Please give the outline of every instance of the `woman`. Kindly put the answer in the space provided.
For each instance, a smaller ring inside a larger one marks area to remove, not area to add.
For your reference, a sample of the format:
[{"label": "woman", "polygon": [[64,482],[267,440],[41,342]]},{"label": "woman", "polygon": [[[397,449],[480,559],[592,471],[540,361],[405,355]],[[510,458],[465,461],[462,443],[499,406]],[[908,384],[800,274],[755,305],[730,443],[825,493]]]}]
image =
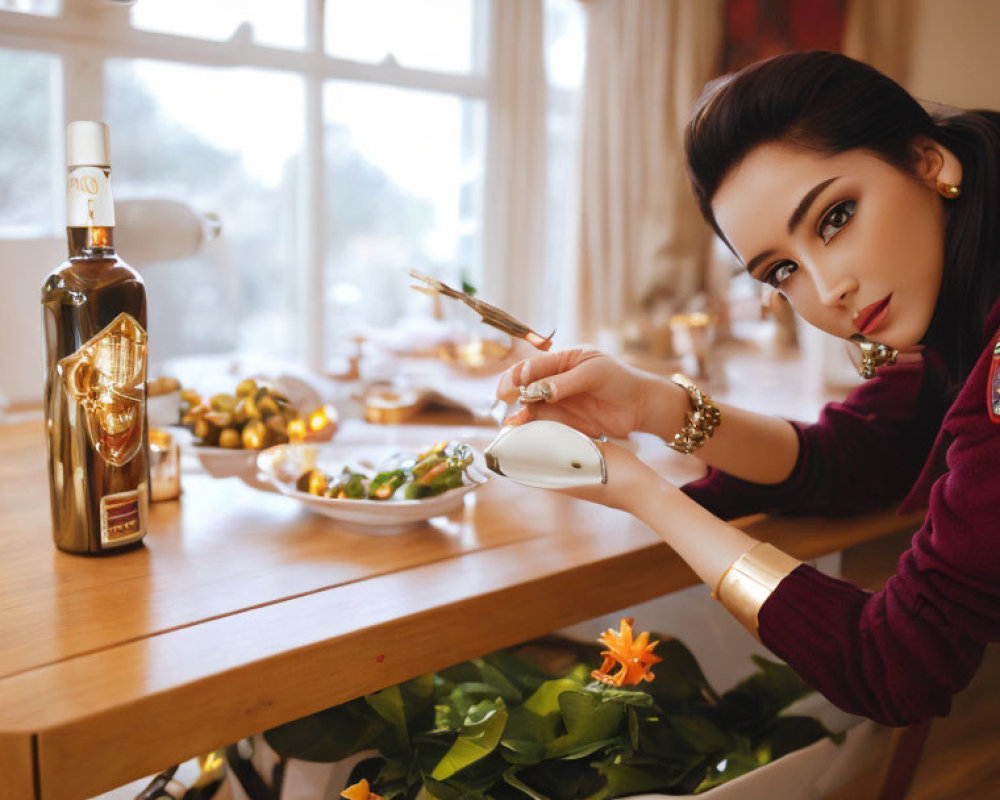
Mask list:
[{"label": "woman", "polygon": [[[543,399],[525,406],[511,421],[553,418],[594,436],[649,431],[709,466],[707,477],[678,489],[621,447],[603,445],[609,482],[597,488],[572,490],[578,496],[628,511],[646,523],[683,557],[730,611],[802,677],[842,708],[894,726],[949,713],[952,695],[967,684],[981,661],[985,644],[1000,638],[1000,393],[992,387],[993,346],[1000,334],[1000,163],[1000,117],[982,112],[935,120],[899,86],[868,66],[831,52],[780,55],[708,85],[688,125],[686,147],[690,177],[705,218],[755,278],[778,289],[807,322],[844,339],[860,334],[898,351],[901,357],[807,426],[715,404],[693,385],[643,373],[588,348],[542,354],[515,365],[500,378],[499,399]],[[873,594],[822,574],[722,521],[759,510],[825,514],[855,513],[899,499],[916,480],[905,506],[928,508],[926,519],[883,590]]]}]

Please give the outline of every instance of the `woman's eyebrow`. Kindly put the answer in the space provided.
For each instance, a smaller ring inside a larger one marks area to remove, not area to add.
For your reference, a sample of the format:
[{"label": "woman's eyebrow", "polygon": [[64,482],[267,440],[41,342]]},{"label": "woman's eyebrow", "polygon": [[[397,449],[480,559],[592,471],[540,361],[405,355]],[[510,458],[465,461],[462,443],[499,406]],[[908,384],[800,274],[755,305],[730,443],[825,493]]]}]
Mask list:
[{"label": "woman's eyebrow", "polygon": [[775,254],[776,250],[770,249],[759,254],[750,260],[746,265],[746,272],[752,275],[759,263],[769,257]]},{"label": "woman's eyebrow", "polygon": [[[789,234],[793,233],[798,225],[808,212],[815,199],[831,184],[843,176],[835,176],[817,184],[805,194],[790,216],[788,223]],[[769,249],[752,258],[746,265],[746,271],[752,275],[760,262],[775,254],[775,250]]]},{"label": "woman's eyebrow", "polygon": [[788,223],[788,230],[789,234],[794,233],[796,228],[807,213],[812,204],[818,195],[828,186],[841,176],[836,176],[819,183],[806,193],[790,216]]}]

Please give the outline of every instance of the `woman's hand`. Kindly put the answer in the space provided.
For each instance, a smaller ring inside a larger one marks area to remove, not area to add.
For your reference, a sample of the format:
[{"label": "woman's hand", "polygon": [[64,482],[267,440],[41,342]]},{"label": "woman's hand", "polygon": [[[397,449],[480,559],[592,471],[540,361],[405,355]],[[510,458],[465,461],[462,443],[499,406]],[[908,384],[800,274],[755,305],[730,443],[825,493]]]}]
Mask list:
[{"label": "woman's hand", "polygon": [[688,404],[683,390],[668,381],[635,369],[592,348],[575,348],[537,355],[515,364],[501,375],[497,389],[497,399],[510,403],[520,399],[519,386],[547,385],[547,401],[527,405],[507,421],[514,425],[537,419],[549,419],[569,425],[592,437],[606,436],[623,438],[633,431],[650,430],[650,416],[666,414],[672,421],[675,416],[679,427]]},{"label": "woman's hand", "polygon": [[635,513],[642,499],[667,485],[667,481],[630,451],[614,443],[596,443],[603,453],[607,479],[606,483],[590,485],[558,490],[560,493],[631,513]]}]

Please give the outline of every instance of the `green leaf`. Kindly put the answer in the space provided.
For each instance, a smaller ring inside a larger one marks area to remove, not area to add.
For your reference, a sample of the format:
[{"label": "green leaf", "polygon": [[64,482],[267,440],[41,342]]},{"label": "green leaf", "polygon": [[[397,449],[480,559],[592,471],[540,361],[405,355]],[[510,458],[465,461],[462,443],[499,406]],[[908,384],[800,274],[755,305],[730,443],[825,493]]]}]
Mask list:
[{"label": "green leaf", "polygon": [[502,671],[485,659],[473,659],[474,663],[479,667],[483,682],[495,688],[507,703],[521,702],[524,696],[521,690],[510,680],[506,677]]},{"label": "green leaf", "polygon": [[375,693],[365,696],[365,700],[378,715],[387,722],[398,745],[405,750],[410,749],[410,743],[402,693],[399,685],[395,685]]},{"label": "green leaf", "polygon": [[505,746],[518,753],[537,752],[536,748],[531,748],[522,743],[533,743],[537,746],[542,746],[542,751],[558,735],[563,725],[559,701],[559,696],[566,692],[579,690],[579,683],[570,679],[555,679],[543,683],[524,703],[509,710],[509,720],[504,736]]},{"label": "green leaf", "polygon": [[550,743],[546,751],[546,758],[557,758],[568,757],[585,750],[595,743],[603,743],[621,732],[625,706],[621,703],[606,699],[598,692],[583,690],[575,690],[562,692],[558,698],[560,710],[567,732]]},{"label": "green leaf", "polygon": [[558,676],[550,674],[534,664],[507,651],[500,651],[484,656],[483,661],[496,669],[510,680],[520,691],[524,695],[530,695],[544,682]]},{"label": "green leaf", "polygon": [[752,655],[752,659],[757,666],[759,671],[753,674],[740,683],[736,688],[744,690],[761,697],[776,712],[814,691],[787,665],[770,661],[758,655]]},{"label": "green leaf", "polygon": [[815,718],[799,716],[777,717],[764,733],[755,743],[755,752],[761,764],[777,759],[789,753],[807,746],[829,735],[827,729]]},{"label": "green leaf", "polygon": [[[502,755],[509,763],[522,765],[539,763],[545,756],[546,744],[541,742],[515,739],[504,735],[501,741],[503,751]],[[511,714],[518,709],[512,709]]]},{"label": "green leaf", "polygon": [[733,736],[718,727],[705,717],[692,714],[674,714],[669,716],[668,723],[689,751],[700,754],[707,754],[721,752],[733,747],[735,740]]},{"label": "green leaf", "polygon": [[507,711],[485,700],[470,712],[467,726],[461,733],[431,773],[432,778],[439,781],[445,780],[466,767],[490,754],[497,747],[507,721]]},{"label": "green leaf", "polygon": [[736,751],[726,754],[710,767],[704,779],[695,789],[695,793],[701,793],[747,773],[755,769],[760,765],[757,760],[752,754],[741,751]]},{"label": "green leaf", "polygon": [[[556,760],[532,766],[518,768],[515,779],[528,788],[532,797],[541,797],[545,800],[577,800],[581,798],[589,797],[599,790],[604,783],[604,779],[589,762]],[[503,780],[508,781],[506,772]]]},{"label": "green leaf", "polygon": [[621,689],[608,686],[599,682],[594,682],[586,687],[587,690],[599,695],[606,700],[619,702],[627,706],[643,708],[652,708],[655,702],[652,696],[645,691],[639,690]]},{"label": "green leaf", "polygon": [[705,677],[693,654],[681,641],[673,637],[659,634],[651,634],[650,639],[660,641],[653,652],[663,660],[653,666],[654,680],[644,686],[650,694],[666,708],[698,702],[718,703],[718,696]]},{"label": "green leaf", "polygon": [[417,698],[423,698],[430,702],[433,698],[435,686],[435,673],[426,673],[403,683],[401,687],[412,695]]},{"label": "green leaf", "polygon": [[639,719],[634,707],[629,707],[627,710],[628,719],[627,720],[628,724],[629,744],[634,751],[639,748]]},{"label": "green leaf", "polygon": [[634,765],[598,762],[593,766],[604,779],[604,785],[596,792],[588,796],[585,800],[602,800],[624,796],[641,792],[664,791],[676,788],[684,772],[676,768],[654,764]]},{"label": "green leaf", "polygon": [[359,751],[370,747],[387,728],[387,724],[367,712],[367,707],[363,700],[354,700],[266,731],[263,738],[280,756],[314,762],[332,762],[341,760]]},{"label": "green leaf", "polygon": [[513,766],[503,773],[503,780],[509,785],[519,790],[528,796],[532,800],[550,800],[547,796],[537,792],[517,777],[517,770],[521,768],[517,766]]}]

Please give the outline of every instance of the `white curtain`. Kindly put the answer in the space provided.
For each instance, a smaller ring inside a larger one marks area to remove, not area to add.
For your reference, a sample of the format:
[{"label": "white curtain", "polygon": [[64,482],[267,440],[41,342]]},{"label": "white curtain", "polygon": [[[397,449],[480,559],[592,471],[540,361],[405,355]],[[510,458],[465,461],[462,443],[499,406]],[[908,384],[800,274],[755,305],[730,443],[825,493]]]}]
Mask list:
[{"label": "white curtain", "polygon": [[617,328],[638,309],[643,298],[655,292],[679,308],[705,286],[711,235],[698,210],[684,174],[683,127],[704,83],[718,73],[723,39],[723,0],[588,0],[587,62],[583,114],[580,239],[579,314],[583,336],[592,339],[602,327]]},{"label": "white curtain", "polygon": [[483,298],[497,298],[504,308],[529,324],[545,318],[543,291],[546,196],[546,122],[547,90],[544,55],[544,4],[536,0],[501,0],[491,4],[495,47],[491,54],[491,111],[488,134],[489,160],[486,173]]}]

